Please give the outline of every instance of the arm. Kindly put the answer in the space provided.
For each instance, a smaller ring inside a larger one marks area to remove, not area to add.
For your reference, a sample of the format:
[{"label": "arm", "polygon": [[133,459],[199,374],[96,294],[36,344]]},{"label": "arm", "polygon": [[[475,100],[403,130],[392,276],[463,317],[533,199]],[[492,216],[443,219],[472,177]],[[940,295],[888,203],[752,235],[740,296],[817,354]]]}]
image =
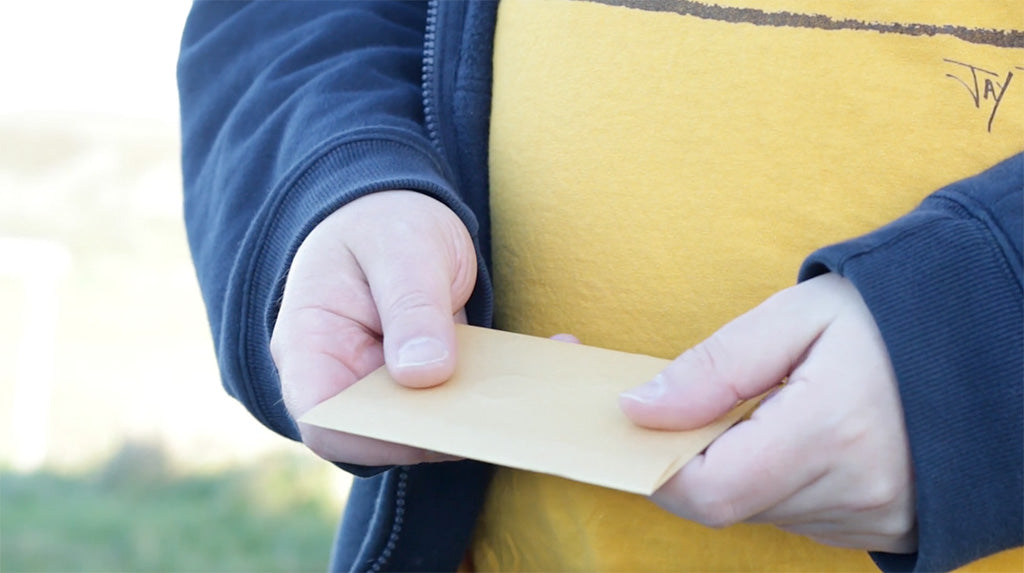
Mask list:
[{"label": "arm", "polygon": [[432,196],[454,208],[470,231],[476,230],[472,216],[455,198],[445,169],[422,128],[421,68],[426,9],[422,3],[293,2],[198,2],[192,10],[183,36],[178,72],[182,125],[186,224],[225,387],[265,425],[289,437],[298,438],[297,427],[285,409],[269,344],[286,276],[296,251],[308,233],[338,207],[368,193],[389,189],[412,189]]},{"label": "arm", "polygon": [[1022,469],[1022,392],[1024,388],[1022,326],[1022,212],[1024,208],[1024,155],[1017,155],[981,174],[952,185],[930,196],[912,213],[869,235],[816,252],[808,259],[801,273],[802,280],[829,270],[844,275],[858,288],[878,325],[896,374],[910,445],[915,479],[919,548],[915,555],[876,554],[876,561],[886,569],[944,570],[1022,543],[1024,516]]},{"label": "arm", "polygon": [[429,194],[455,210],[475,235],[475,221],[454,195],[446,171],[422,128],[421,68],[426,9],[422,3],[292,2],[198,2],[190,13],[183,35],[178,70],[181,117],[186,226],[214,338],[224,386],[268,428],[296,439],[299,433],[282,400],[281,386],[268,348],[290,263],[309,230],[340,207],[372,191],[407,188]]}]

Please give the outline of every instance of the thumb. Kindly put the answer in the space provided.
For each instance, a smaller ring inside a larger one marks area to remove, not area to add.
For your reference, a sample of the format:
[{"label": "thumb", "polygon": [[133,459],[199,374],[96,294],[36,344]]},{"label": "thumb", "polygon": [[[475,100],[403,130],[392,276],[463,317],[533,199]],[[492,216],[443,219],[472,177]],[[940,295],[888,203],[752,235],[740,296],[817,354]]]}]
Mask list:
[{"label": "thumb", "polygon": [[832,309],[818,283],[820,277],[778,293],[757,307],[727,324],[709,338],[685,352],[651,380],[620,395],[620,407],[632,421],[638,425],[655,429],[678,430],[692,429],[706,425],[732,409],[740,401],[757,396],[777,385],[794,369],[830,321]]},{"label": "thumb", "polygon": [[470,296],[476,278],[476,260],[471,238],[459,219],[446,207],[430,198],[420,196],[408,199],[411,217],[379,230],[375,239],[353,245],[353,251],[364,273],[380,318],[385,363],[391,376],[401,384],[411,387],[430,387],[446,381],[455,370],[455,317]]}]

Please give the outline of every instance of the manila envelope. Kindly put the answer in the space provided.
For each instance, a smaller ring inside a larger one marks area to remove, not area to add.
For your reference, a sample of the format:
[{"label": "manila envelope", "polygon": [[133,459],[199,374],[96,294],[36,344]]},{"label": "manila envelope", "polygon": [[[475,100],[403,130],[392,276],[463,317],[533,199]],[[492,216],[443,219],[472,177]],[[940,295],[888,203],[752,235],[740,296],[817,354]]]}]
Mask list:
[{"label": "manila envelope", "polygon": [[428,389],[408,389],[394,382],[383,367],[307,412],[300,421],[322,427],[520,469],[551,474],[574,480],[645,495],[651,494],[685,464],[756,405],[756,399],[745,402],[709,426],[689,431],[662,431],[641,428],[631,423],[618,407],[618,393],[649,380],[670,362],[663,359],[475,327],[458,325],[457,330],[458,357],[455,375],[444,384]]}]

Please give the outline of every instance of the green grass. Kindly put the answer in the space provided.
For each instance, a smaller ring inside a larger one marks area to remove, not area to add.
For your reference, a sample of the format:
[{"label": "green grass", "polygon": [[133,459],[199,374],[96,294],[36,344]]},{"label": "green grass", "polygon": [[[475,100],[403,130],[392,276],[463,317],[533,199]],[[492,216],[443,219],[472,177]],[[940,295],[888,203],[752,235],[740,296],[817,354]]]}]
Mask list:
[{"label": "green grass", "polygon": [[53,571],[186,571],[190,572],[241,571],[325,571],[339,508],[328,498],[325,467],[284,457],[215,475],[175,476],[167,469],[162,457],[151,449],[129,446],[102,468],[83,475],[69,476],[46,472],[28,474],[0,473],[0,572]]}]

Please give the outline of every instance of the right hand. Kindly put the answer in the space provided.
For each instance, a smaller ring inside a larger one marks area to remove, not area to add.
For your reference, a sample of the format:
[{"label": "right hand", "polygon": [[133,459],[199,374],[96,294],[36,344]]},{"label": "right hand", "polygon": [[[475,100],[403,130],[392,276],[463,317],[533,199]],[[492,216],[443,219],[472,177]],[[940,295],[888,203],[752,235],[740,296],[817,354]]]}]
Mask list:
[{"label": "right hand", "polygon": [[[295,420],[314,406],[340,392],[385,363],[391,376],[404,387],[423,388],[441,384],[453,374],[456,356],[454,322],[465,322],[464,306],[475,284],[477,269],[475,249],[464,224],[450,209],[430,197],[412,191],[384,191],[365,196],[340,208],[317,225],[300,246],[291,265],[270,346],[279,373],[285,406]],[[364,465],[401,465],[457,459],[443,454],[298,423],[303,442],[320,457],[332,461]]]}]

